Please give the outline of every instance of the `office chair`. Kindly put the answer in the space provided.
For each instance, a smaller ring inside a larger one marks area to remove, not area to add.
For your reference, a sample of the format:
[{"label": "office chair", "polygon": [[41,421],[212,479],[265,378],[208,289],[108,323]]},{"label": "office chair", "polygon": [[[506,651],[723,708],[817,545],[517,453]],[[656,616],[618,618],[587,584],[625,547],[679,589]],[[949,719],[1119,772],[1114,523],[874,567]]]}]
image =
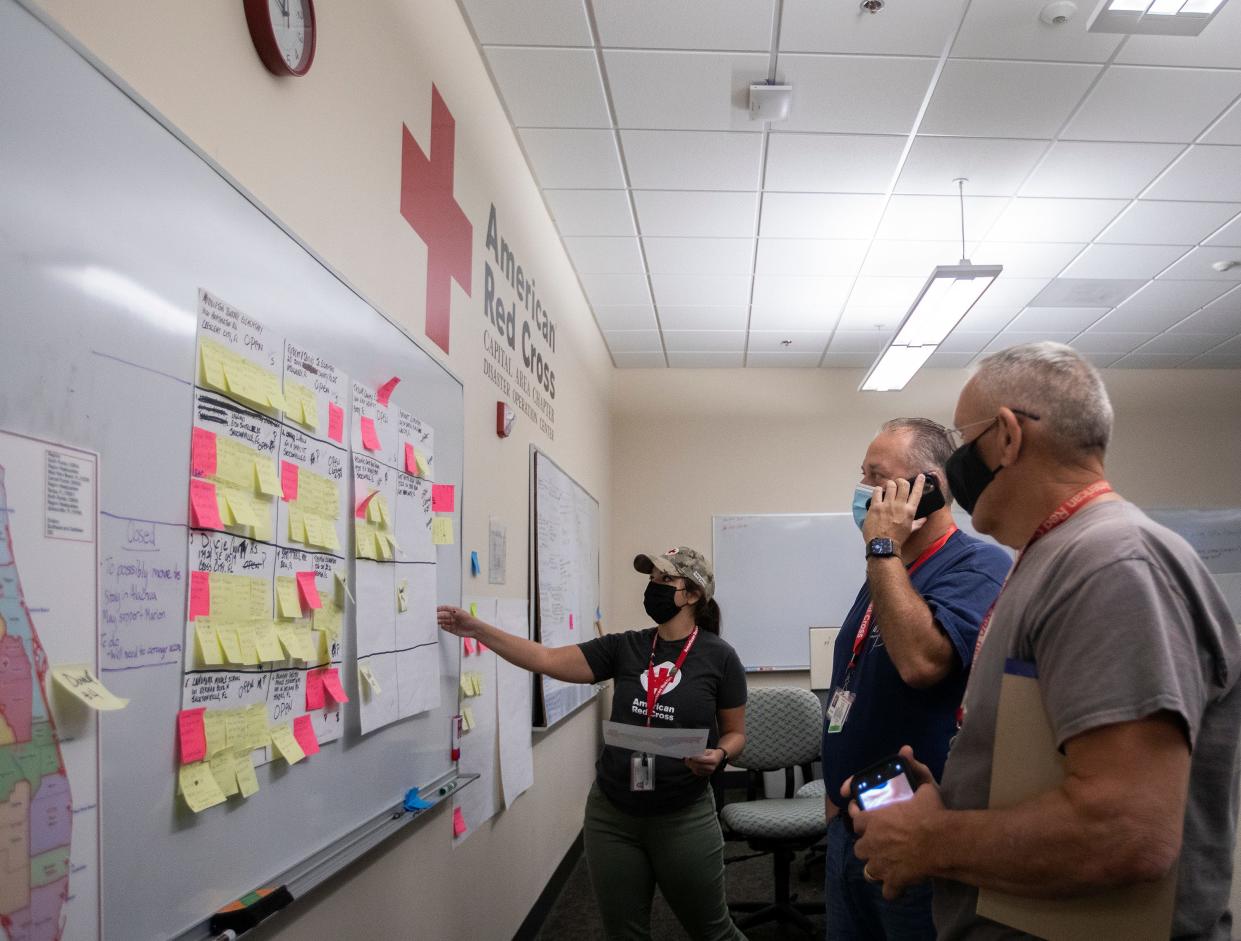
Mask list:
[{"label": "office chair", "polygon": [[[741,930],[771,921],[796,925],[812,936],[818,931],[807,915],[823,912],[822,903],[798,903],[790,888],[790,870],[796,853],[817,843],[827,830],[823,801],[794,796],[794,769],[799,766],[808,780],[811,764],[820,754],[823,714],[819,699],[809,690],[793,688],[763,688],[750,690],[746,711],[746,746],[737,756],[730,756],[729,763],[748,772],[747,800],[723,805],[719,817],[730,833],[743,840],[760,855],[772,854],[775,886],[772,901],[730,903],[730,911],[746,915],[736,921]],[[764,772],[780,771],[785,771],[785,798],[758,798]]]}]

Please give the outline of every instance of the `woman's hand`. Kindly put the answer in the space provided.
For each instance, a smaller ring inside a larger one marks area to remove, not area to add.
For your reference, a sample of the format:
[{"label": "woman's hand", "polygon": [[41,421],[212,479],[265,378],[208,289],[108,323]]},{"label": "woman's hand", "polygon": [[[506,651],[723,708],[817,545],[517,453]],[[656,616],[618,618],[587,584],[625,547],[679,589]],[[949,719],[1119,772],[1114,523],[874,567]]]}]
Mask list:
[{"label": "woman's hand", "polygon": [[486,625],[481,620],[473,616],[465,609],[454,606],[445,605],[437,607],[437,623],[440,628],[456,636],[472,638],[479,636],[480,630]]},{"label": "woman's hand", "polygon": [[683,760],[695,775],[707,777],[714,773],[720,765],[724,758],[724,750],[717,748],[710,748],[698,755],[687,757]]}]

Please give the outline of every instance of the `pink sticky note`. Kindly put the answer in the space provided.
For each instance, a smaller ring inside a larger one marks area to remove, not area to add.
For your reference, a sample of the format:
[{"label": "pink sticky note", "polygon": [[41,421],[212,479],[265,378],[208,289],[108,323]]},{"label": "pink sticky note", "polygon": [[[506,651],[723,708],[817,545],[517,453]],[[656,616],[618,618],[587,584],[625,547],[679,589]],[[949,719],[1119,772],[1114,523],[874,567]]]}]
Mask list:
[{"label": "pink sticky note", "polygon": [[189,619],[193,620],[200,616],[210,616],[211,597],[210,588],[210,573],[201,571],[192,571],[191,576],[189,611]]},{"label": "pink sticky note", "polygon": [[293,733],[296,740],[308,757],[319,752],[319,745],[310,715],[303,715],[295,718],[293,722]]},{"label": "pink sticky note", "polygon": [[378,491],[373,491],[357,504],[355,515],[357,519],[366,519],[367,509],[369,504],[373,498],[377,495]]},{"label": "pink sticky note", "polygon": [[364,416],[360,419],[362,443],[367,450],[378,451],[381,447],[373,419],[369,417]]},{"label": "pink sticky note", "polygon": [[463,638],[463,645],[464,655],[468,656],[475,653],[475,641],[471,638]]},{"label": "pink sticky note", "polygon": [[282,497],[285,502],[290,502],[298,500],[299,469],[297,464],[281,460],[281,475]]},{"label": "pink sticky note", "polygon": [[338,703],[345,703],[350,701],[348,696],[344,690],[341,682],[337,668],[325,668],[322,672],[322,680],[324,688],[329,695]]},{"label": "pink sticky note", "polygon": [[310,711],[319,710],[325,708],[323,677],[320,669],[306,671],[306,709]]},{"label": "pink sticky note", "polygon": [[203,428],[193,427],[192,432],[191,457],[191,472],[194,477],[211,476],[215,475],[217,467],[216,434]]},{"label": "pink sticky note", "polygon": [[329,438],[339,443],[343,443],[344,409],[338,405],[330,402],[328,404],[328,434]]},{"label": "pink sticky note", "polygon": [[479,641],[477,645],[477,651],[480,655],[485,653],[489,651],[488,647],[480,641]]},{"label": "pink sticky note", "polygon": [[309,609],[319,609],[322,605],[316,584],[314,571],[302,571],[296,573],[296,579],[302,604]]},{"label": "pink sticky note", "polygon": [[207,481],[199,479],[190,479],[190,497],[192,524],[198,528],[224,529],[224,525],[219,513],[215,485]]},{"label": "pink sticky note", "polygon": [[451,484],[432,484],[432,512],[453,512],[455,507],[455,486]]},{"label": "pink sticky note", "polygon": [[178,716],[178,725],[181,763],[186,764],[203,760],[206,756],[206,737],[203,716],[206,707],[181,710]]},{"label": "pink sticky note", "polygon": [[401,381],[399,377],[393,377],[378,388],[376,394],[377,401],[382,405],[387,406],[391,395],[397,384]]},{"label": "pink sticky note", "polygon": [[572,630],[574,629],[574,616],[571,612],[569,615],[569,629]]},{"label": "pink sticky note", "polygon": [[465,822],[461,807],[455,807],[453,814],[453,833],[454,837],[459,837],[465,834],[469,830]]},{"label": "pink sticky note", "polygon": [[405,466],[405,471],[412,475],[417,475],[418,472],[416,454],[414,447],[412,443],[406,442],[404,446]]}]

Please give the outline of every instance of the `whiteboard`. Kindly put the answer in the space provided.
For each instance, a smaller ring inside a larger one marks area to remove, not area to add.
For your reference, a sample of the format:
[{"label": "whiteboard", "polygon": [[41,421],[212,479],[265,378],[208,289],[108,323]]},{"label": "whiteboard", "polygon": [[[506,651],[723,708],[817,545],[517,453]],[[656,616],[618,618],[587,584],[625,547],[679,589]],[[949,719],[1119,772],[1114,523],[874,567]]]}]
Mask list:
[{"label": "whiteboard", "polygon": [[[118,607],[105,590],[135,559],[185,577],[187,561],[187,501],[198,288],[204,288],[257,317],[289,342],[330,358],[353,380],[374,388],[395,375],[402,379],[391,400],[434,426],[436,480],[461,484],[463,456],[463,398],[461,384],[299,244],[222,175],[14,0],[0,2],[0,231],[0,428],[94,451],[100,455],[100,646],[97,663],[108,686],[132,705],[99,721],[103,937],[164,938],[187,932],[216,909],[349,835],[399,802],[406,789],[450,775],[450,725],[458,668],[456,646],[440,645],[440,707],[362,737],[354,710],[346,709],[342,736],[300,765],[269,764],[258,768],[259,794],[193,815],[174,794],[175,716],[180,706],[185,605],[184,579],[161,588],[138,609]],[[460,600],[460,546],[438,546],[435,589],[442,604]],[[351,604],[345,613],[343,666],[353,665]],[[351,697],[358,698],[356,678],[351,668],[341,670]],[[453,528],[461,533],[459,490]]]},{"label": "whiteboard", "polygon": [[1241,624],[1241,508],[1220,508],[1216,509],[1154,509],[1147,511],[1151,518],[1181,535],[1197,552],[1219,587],[1230,607],[1236,623]]},{"label": "whiteboard", "polygon": [[[600,603],[599,576],[599,504],[590,494],[541,451],[532,447],[532,538],[534,543],[531,559],[534,606],[535,639],[550,647],[581,643],[594,638]],[[552,727],[594,697],[597,691],[593,684],[570,684],[543,675],[535,679],[533,720],[536,727]]]},{"label": "whiteboard", "polygon": [[[713,515],[712,523],[716,598],[722,613],[722,636],[732,644],[747,671],[806,670],[811,666],[807,633],[811,627],[840,627],[866,578],[863,540],[851,513],[802,514]],[[954,520],[963,531],[992,543],[988,537],[977,535],[964,514],[954,514]]]}]

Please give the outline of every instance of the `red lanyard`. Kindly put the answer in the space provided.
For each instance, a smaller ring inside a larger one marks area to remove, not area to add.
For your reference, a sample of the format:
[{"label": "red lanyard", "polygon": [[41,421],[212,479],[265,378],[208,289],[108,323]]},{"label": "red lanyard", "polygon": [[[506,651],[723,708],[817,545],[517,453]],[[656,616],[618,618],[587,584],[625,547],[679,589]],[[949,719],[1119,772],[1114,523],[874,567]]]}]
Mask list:
[{"label": "red lanyard", "polygon": [[657,629],[653,637],[647,675],[647,684],[646,725],[650,728],[655,705],[669,684],[679,672],[698,635],[699,628],[695,627],[689,636],[680,653],[671,671],[660,675],[657,679],[654,669],[654,662],[656,645],[659,638]]},{"label": "red lanyard", "polygon": [[[854,640],[851,659],[847,667],[847,674],[853,670],[856,666],[865,643],[871,624],[874,606],[872,601],[866,609],[860,626]],[[919,568],[944,547],[947,542],[958,530],[954,523],[948,531],[924,551],[907,569],[907,575],[911,577]]]}]

